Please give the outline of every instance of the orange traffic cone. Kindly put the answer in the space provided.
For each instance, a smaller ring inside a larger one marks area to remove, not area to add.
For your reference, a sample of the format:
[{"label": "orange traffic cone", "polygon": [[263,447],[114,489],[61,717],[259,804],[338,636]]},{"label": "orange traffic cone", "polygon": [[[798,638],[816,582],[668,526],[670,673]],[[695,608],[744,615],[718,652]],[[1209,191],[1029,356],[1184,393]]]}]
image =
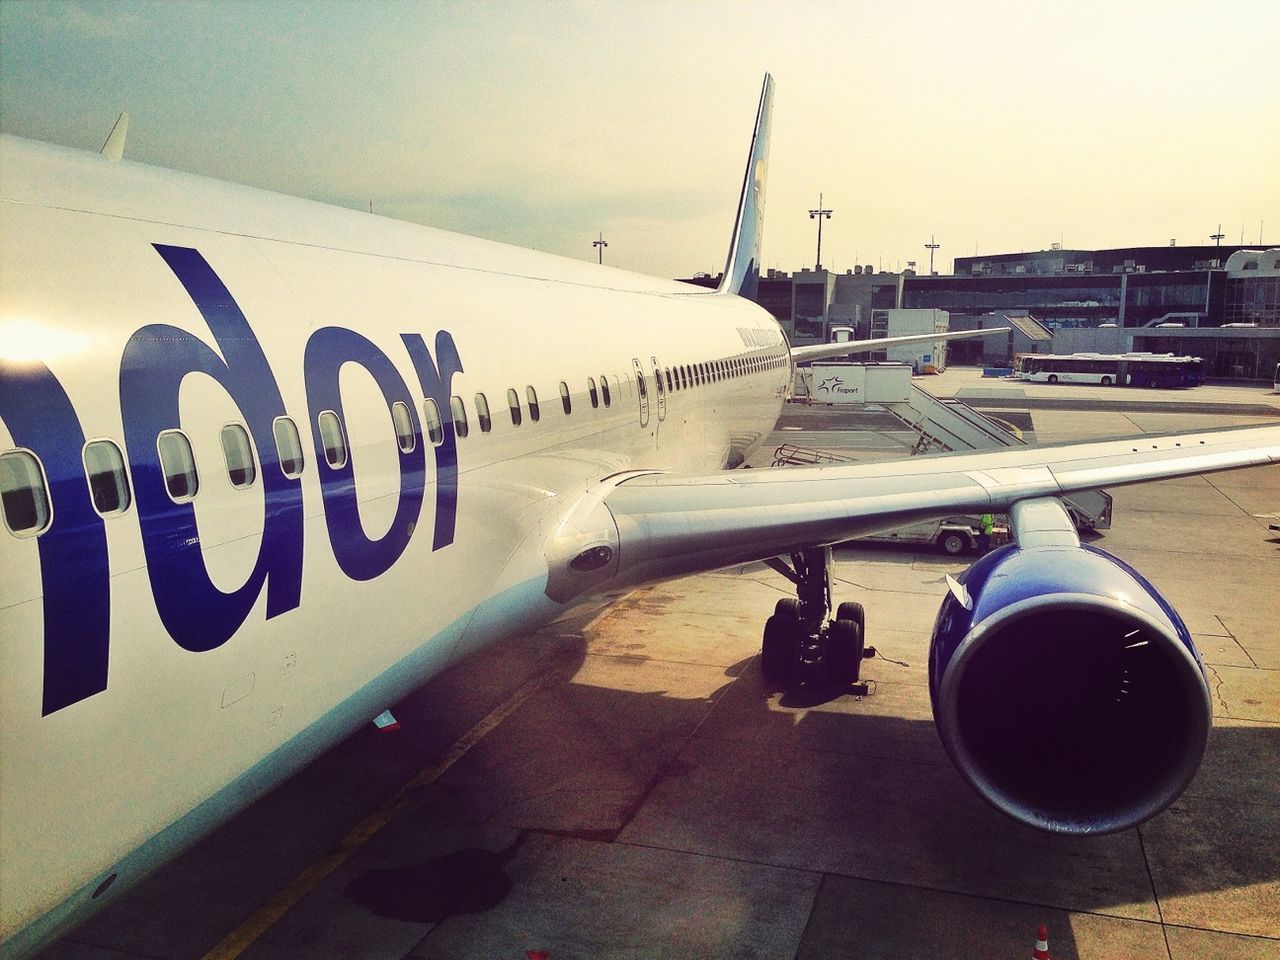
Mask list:
[{"label": "orange traffic cone", "polygon": [[1047,937],[1047,926],[1042,924],[1038,929],[1036,942],[1032,956],[1032,960],[1051,960],[1048,948]]}]

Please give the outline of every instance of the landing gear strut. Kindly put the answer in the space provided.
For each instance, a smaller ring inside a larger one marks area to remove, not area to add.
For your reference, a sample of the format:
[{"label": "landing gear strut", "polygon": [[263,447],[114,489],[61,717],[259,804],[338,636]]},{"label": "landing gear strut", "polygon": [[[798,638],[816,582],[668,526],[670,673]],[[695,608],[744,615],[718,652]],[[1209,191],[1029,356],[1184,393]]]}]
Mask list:
[{"label": "landing gear strut", "polygon": [[861,603],[845,602],[837,606],[835,619],[829,619],[832,608],[832,559],[830,547],[802,549],[790,555],[790,565],[778,557],[765,562],[795,584],[797,597],[778,600],[773,614],[765,623],[761,663],[762,672],[768,681],[780,684],[808,684],[832,682],[841,687],[851,687],[854,693],[866,694],[868,685],[859,681],[862,659],[874,657],[875,649],[864,644],[865,614]]}]

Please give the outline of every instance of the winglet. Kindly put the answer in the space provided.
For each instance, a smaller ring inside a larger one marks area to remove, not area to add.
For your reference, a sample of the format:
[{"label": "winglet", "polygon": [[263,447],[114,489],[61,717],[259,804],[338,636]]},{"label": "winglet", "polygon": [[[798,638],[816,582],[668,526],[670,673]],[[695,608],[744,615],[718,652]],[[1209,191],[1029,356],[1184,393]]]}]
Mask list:
[{"label": "winglet", "polygon": [[765,199],[765,187],[774,83],[771,75],[765,74],[758,111],[729,254],[722,280],[718,292],[734,294],[753,299],[757,292]]},{"label": "winglet", "polygon": [[121,112],[108,137],[100,151],[101,155],[111,160],[121,160],[123,156],[124,146],[130,118],[128,112]]}]

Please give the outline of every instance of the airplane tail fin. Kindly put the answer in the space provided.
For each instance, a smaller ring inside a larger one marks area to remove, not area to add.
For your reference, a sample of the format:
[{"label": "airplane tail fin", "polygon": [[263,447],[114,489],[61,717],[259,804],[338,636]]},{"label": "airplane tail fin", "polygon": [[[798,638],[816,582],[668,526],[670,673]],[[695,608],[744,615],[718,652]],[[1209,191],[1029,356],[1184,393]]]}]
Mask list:
[{"label": "airplane tail fin", "polygon": [[747,165],[729,255],[718,292],[754,298],[757,292],[765,199],[765,187],[774,83],[773,78],[767,73],[764,78],[752,142]]}]

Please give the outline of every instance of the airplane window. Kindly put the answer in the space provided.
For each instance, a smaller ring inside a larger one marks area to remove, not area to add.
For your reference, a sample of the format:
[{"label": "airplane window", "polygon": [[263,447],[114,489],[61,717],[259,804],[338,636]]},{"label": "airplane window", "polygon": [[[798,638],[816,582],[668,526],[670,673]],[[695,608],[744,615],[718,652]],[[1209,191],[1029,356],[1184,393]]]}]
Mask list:
[{"label": "airplane window", "polygon": [[596,384],[594,378],[588,377],[589,394],[592,407],[597,408],[599,404],[599,401]]},{"label": "airplane window", "polygon": [[274,420],[273,429],[281,471],[288,477],[295,478],[302,474],[304,462],[299,433],[293,420],[287,417],[279,417]]},{"label": "airplane window", "polygon": [[459,438],[466,438],[469,433],[469,425],[464,402],[460,396],[454,394],[450,401],[450,408],[453,420],[455,435]]},{"label": "airplane window", "polygon": [[25,451],[17,450],[0,455],[0,506],[6,528],[16,536],[35,536],[47,529],[51,520],[51,507],[43,469],[34,455]]},{"label": "airplane window", "polygon": [[86,444],[82,457],[94,507],[101,514],[106,515],[124,513],[130,505],[131,498],[123,456],[118,446],[110,440],[98,440]]},{"label": "airplane window", "polygon": [[161,433],[158,438],[157,445],[167,490],[171,498],[176,502],[186,502],[195,498],[199,488],[199,483],[191,445],[185,434],[178,430],[169,430]]},{"label": "airplane window", "polygon": [[677,368],[679,381],[682,389],[687,389],[689,385],[688,383],[687,368],[681,365]]},{"label": "airplane window", "polygon": [[609,407],[611,404],[611,395],[607,375],[602,375],[601,380],[602,399],[605,407]]},{"label": "airplane window", "polygon": [[664,368],[664,372],[666,381],[666,386],[668,393],[674,389],[670,368]]},{"label": "airplane window", "polygon": [[526,387],[526,394],[528,401],[530,417],[531,421],[536,422],[540,419],[540,408],[535,388],[531,385]]},{"label": "airplane window", "polygon": [[332,411],[324,411],[317,417],[326,460],[331,468],[338,469],[346,465],[347,459],[346,444],[342,426],[336,414]]},{"label": "airplane window", "polygon": [[398,444],[402,452],[407,453],[412,451],[416,444],[416,437],[408,405],[401,401],[395,401],[392,406],[391,411]]},{"label": "airplane window", "polygon": [[423,406],[424,412],[424,419],[429,439],[434,446],[438,446],[443,443],[444,435],[444,429],[439,408],[435,400],[431,398],[425,398]]},{"label": "airplane window", "polygon": [[256,466],[249,438],[243,426],[234,423],[223,426],[221,433],[221,440],[229,478],[233,486],[239,489],[246,489],[254,484],[256,477]]},{"label": "airplane window", "polygon": [[522,415],[520,402],[518,394],[514,388],[510,388],[507,392],[507,396],[509,405],[511,418],[513,426],[520,426],[522,422]]},{"label": "airplane window", "polygon": [[641,373],[637,372],[636,375],[636,381],[639,397],[643,399],[647,397],[647,392],[645,378]]},{"label": "airplane window", "polygon": [[492,427],[492,422],[486,396],[481,392],[475,393],[475,401],[477,412],[477,417],[480,428],[483,433],[489,433]]},{"label": "airplane window", "polygon": [[563,409],[566,416],[571,415],[572,403],[569,389],[566,382],[561,381],[559,386]]}]

